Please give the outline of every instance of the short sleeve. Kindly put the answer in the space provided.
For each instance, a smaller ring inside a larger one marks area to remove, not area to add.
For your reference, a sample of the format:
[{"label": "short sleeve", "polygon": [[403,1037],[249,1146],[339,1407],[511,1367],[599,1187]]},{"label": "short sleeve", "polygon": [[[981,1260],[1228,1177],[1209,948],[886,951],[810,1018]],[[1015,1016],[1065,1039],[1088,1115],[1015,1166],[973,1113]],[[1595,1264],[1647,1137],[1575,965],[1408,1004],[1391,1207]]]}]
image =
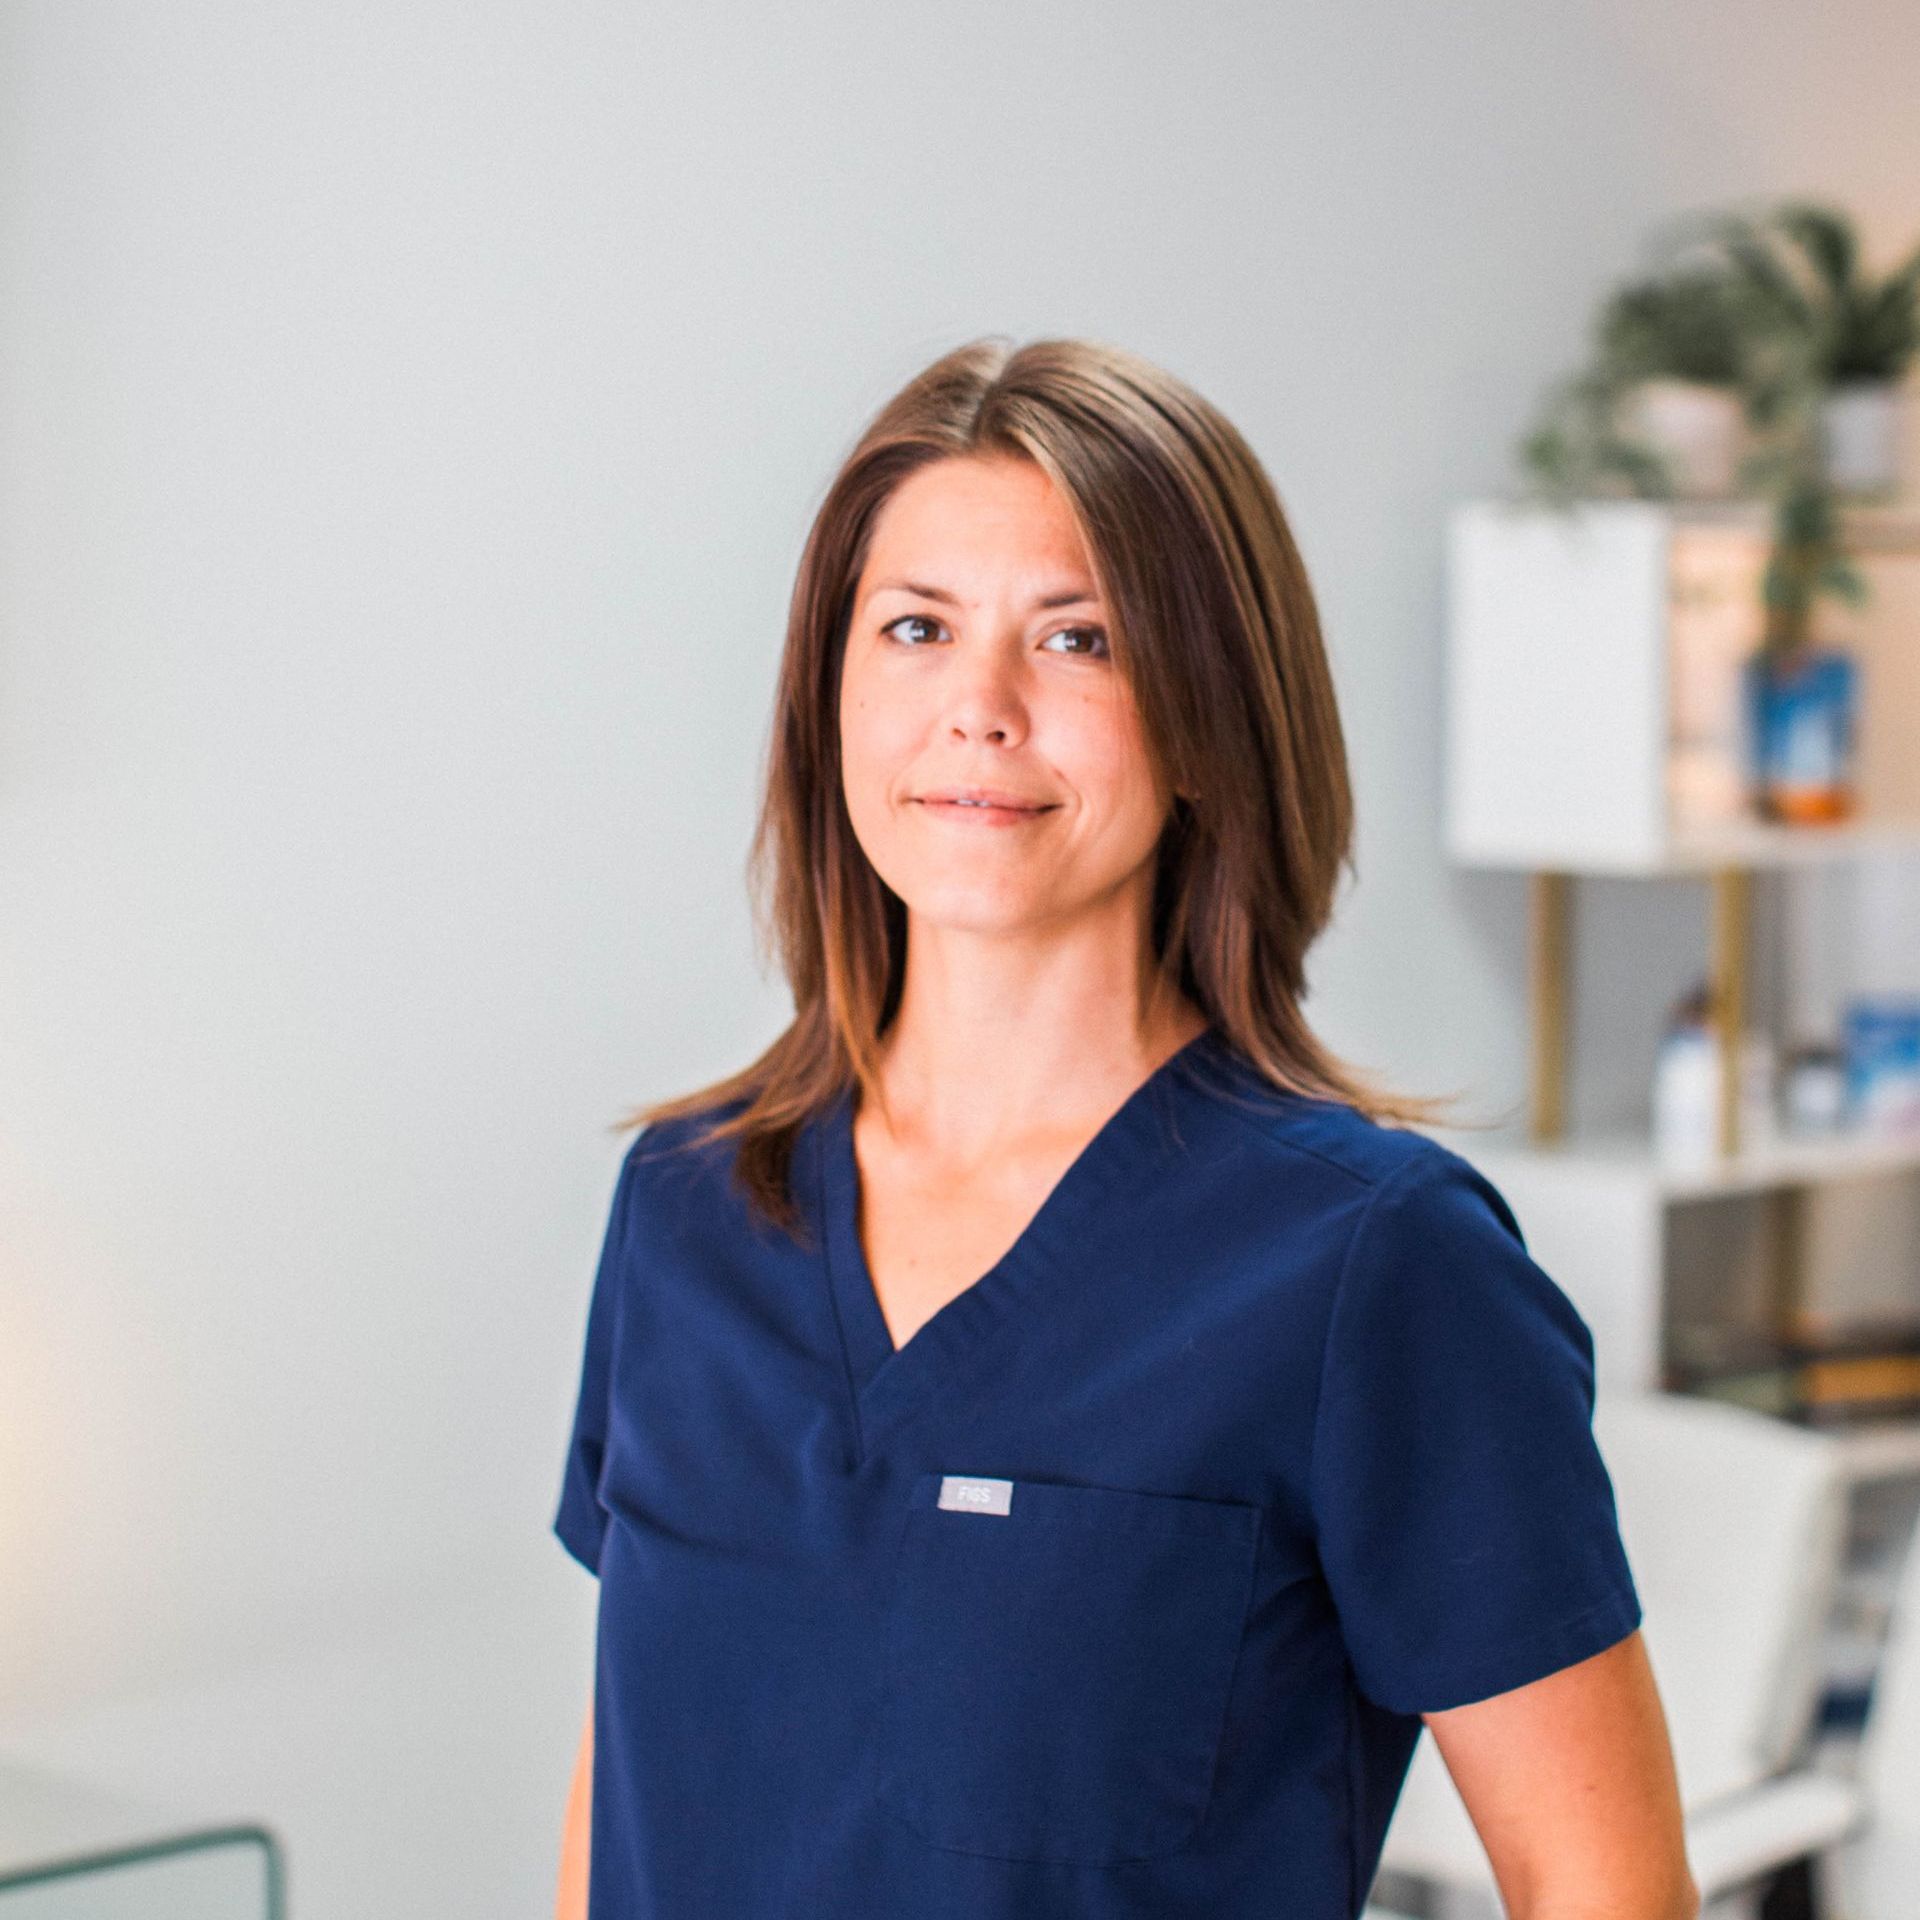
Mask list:
[{"label": "short sleeve", "polygon": [[1565,1293],[1531,1257],[1505,1197],[1463,1157],[1433,1143],[1377,1186],[1350,1241],[1331,1310],[1312,1445],[1311,1498],[1321,1560],[1360,1691],[1386,1710],[1411,1715],[1444,1710],[1521,1686],[1606,1649],[1639,1626],[1642,1612],[1619,1529],[1611,1482],[1593,1434],[1594,1376],[1592,1333]]},{"label": "short sleeve", "polygon": [[560,1498],[552,1529],[574,1558],[596,1574],[607,1515],[600,1496],[602,1467],[609,1428],[610,1387],[620,1293],[626,1268],[628,1218],[638,1162],[637,1147],[628,1151],[616,1183],[588,1307],[584,1347],[572,1428],[565,1459]]}]

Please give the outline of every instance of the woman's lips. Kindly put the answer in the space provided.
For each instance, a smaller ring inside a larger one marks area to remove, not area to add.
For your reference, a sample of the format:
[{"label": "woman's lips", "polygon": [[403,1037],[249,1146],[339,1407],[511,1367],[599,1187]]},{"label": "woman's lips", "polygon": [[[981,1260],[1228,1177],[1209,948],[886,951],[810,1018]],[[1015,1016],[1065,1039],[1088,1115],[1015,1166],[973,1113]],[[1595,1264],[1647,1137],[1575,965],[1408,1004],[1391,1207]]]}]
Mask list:
[{"label": "woman's lips", "polygon": [[934,798],[924,798],[916,802],[933,817],[979,826],[1009,827],[1034,822],[1056,810],[1054,805],[1035,806],[953,801]]}]

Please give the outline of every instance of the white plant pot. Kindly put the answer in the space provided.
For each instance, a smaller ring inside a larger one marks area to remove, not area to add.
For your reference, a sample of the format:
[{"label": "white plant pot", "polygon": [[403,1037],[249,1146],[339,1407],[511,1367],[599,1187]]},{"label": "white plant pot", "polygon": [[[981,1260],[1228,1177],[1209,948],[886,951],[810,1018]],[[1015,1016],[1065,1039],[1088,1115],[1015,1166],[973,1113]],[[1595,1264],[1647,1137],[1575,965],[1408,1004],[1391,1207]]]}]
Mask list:
[{"label": "white plant pot", "polygon": [[1678,379],[1659,378],[1638,383],[1622,397],[1620,425],[1666,460],[1676,492],[1686,497],[1724,497],[1734,493],[1739,465],[1746,448],[1746,428],[1741,397],[1729,388]]},{"label": "white plant pot", "polygon": [[1897,382],[1861,381],[1838,385],[1821,402],[1821,434],[1828,482],[1839,491],[1864,494],[1898,493],[1900,478],[1901,391]]}]

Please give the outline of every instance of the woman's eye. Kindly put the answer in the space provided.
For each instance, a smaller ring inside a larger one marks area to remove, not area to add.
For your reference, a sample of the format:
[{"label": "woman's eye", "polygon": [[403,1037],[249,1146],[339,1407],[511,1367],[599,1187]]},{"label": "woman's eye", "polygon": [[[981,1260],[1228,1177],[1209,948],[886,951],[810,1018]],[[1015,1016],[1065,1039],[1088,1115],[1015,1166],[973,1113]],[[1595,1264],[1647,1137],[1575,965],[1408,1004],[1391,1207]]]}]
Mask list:
[{"label": "woman's eye", "polygon": [[895,629],[911,624],[937,628],[939,623],[926,616],[914,615],[901,616],[880,629],[883,634],[891,634]]},{"label": "woman's eye", "polygon": [[[1104,657],[1109,649],[1104,629],[1097,626],[1081,626],[1061,629],[1049,636],[1044,644],[1051,650],[1081,657]],[[942,630],[939,622],[928,616],[910,614],[898,617],[881,628],[881,633],[895,638],[912,650],[919,650],[920,638],[902,630],[918,627],[931,629],[930,638]],[[1076,643],[1065,648],[1055,647],[1053,643],[1062,639]]]},{"label": "woman's eye", "polygon": [[1087,642],[1086,646],[1067,649],[1071,652],[1081,653],[1090,657],[1099,657],[1107,652],[1107,642],[1104,630],[1096,626],[1084,626],[1064,629],[1049,637],[1049,641],[1062,638],[1077,639]]}]

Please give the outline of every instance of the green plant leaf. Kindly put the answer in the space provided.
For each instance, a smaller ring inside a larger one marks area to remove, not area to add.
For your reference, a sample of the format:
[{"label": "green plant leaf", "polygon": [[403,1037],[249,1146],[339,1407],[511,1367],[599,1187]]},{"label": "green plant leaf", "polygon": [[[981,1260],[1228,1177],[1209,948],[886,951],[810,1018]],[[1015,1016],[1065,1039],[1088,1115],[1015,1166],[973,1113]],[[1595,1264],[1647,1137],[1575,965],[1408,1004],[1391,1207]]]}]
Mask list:
[{"label": "green plant leaf", "polygon": [[1818,204],[1795,202],[1781,206],[1774,215],[1775,225],[1798,245],[1821,276],[1829,293],[1839,298],[1855,285],[1859,247],[1850,218],[1840,209]]}]

